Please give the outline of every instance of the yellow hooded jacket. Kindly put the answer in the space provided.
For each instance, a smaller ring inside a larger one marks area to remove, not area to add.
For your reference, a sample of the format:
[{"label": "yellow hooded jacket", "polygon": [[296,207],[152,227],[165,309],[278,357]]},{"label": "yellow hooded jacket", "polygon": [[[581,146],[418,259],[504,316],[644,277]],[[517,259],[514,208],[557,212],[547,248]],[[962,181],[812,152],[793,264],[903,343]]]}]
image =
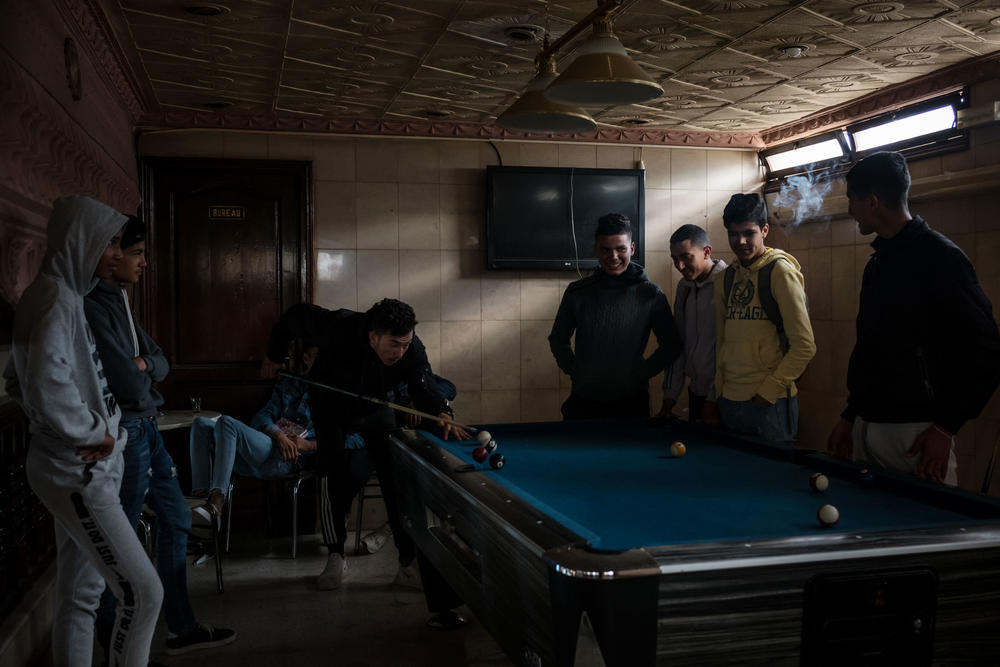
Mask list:
[{"label": "yellow hooded jacket", "polygon": [[[734,261],[736,271],[728,303],[725,303],[725,280],[715,280],[715,299],[717,344],[716,391],[718,396],[737,401],[747,401],[757,393],[772,403],[785,396],[798,394],[795,381],[803,372],[816,351],[813,333],[807,309],[803,275],[796,259],[782,250],[765,247],[764,252],[748,268]],[[771,276],[771,291],[780,311],[789,346],[787,354],[782,353],[776,327],[765,315],[758,294],[758,273],[761,268],[776,261]]]}]

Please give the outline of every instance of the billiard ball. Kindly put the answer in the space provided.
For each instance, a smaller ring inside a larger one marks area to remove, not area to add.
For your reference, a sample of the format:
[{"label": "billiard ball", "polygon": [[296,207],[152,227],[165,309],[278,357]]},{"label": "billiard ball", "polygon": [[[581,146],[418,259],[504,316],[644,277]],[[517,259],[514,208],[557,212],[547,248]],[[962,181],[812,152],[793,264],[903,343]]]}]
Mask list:
[{"label": "billiard ball", "polygon": [[819,508],[817,515],[818,520],[821,525],[825,527],[830,527],[836,524],[840,518],[839,510],[832,505],[826,504]]},{"label": "billiard ball", "polygon": [[678,441],[671,444],[670,448],[671,454],[675,457],[683,457],[686,452],[686,448],[683,443]]},{"label": "billiard ball", "polygon": [[483,430],[477,434],[477,439],[481,446],[485,446],[489,443],[492,438],[491,434],[487,431]]},{"label": "billiard ball", "polygon": [[823,474],[818,472],[811,475],[809,481],[811,488],[815,491],[825,491],[829,486],[829,479]]},{"label": "billiard ball", "polygon": [[486,449],[483,447],[478,447],[473,451],[472,455],[475,461],[479,463],[485,462],[488,456]]},{"label": "billiard ball", "polygon": [[496,441],[491,439],[484,447],[487,453],[487,454],[491,454],[497,449],[498,445]]},{"label": "billiard ball", "polygon": [[496,452],[491,456],[489,460],[490,466],[494,469],[498,470],[503,468],[505,464],[505,458],[502,453]]},{"label": "billiard ball", "polygon": [[875,476],[873,471],[867,468],[863,468],[858,471],[858,479],[859,483],[863,486],[870,486],[874,485],[875,481]]}]

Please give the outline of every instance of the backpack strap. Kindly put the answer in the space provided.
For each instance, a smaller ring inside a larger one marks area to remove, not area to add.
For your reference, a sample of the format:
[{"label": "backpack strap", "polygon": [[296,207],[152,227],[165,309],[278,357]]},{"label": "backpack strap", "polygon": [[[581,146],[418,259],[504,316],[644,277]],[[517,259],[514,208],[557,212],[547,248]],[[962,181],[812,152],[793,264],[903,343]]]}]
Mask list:
[{"label": "backpack strap", "polygon": [[790,345],[784,329],[782,316],[778,305],[771,290],[771,275],[775,265],[784,258],[779,256],[772,262],[766,265],[759,270],[757,279],[758,297],[765,315],[776,327],[780,347],[783,354],[788,352]]},{"label": "backpack strap", "polygon": [[728,265],[724,274],[724,302],[726,307],[728,308],[736,272],[735,265]]}]

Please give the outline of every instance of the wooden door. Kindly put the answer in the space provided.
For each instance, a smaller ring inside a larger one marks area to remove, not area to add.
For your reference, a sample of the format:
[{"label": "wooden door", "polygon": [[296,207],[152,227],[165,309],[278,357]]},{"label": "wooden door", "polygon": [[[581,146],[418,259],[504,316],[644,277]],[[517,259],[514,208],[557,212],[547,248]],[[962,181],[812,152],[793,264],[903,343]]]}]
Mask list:
[{"label": "wooden door", "polygon": [[191,397],[201,397],[203,409],[217,410],[246,421],[266,402],[271,384],[258,378],[270,328],[284,310],[295,303],[311,301],[311,237],[310,164],[295,162],[150,158],[143,162],[144,213],[149,225],[147,252],[149,263],[141,290],[144,327],[164,350],[171,365],[170,375],[160,386],[168,409],[189,409]]}]

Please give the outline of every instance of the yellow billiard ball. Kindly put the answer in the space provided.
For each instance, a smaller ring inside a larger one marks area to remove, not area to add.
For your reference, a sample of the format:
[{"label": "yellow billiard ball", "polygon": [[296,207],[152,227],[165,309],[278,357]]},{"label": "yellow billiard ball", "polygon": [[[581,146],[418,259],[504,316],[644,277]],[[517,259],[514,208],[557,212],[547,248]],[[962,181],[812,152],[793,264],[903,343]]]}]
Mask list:
[{"label": "yellow billiard ball", "polygon": [[685,455],[686,451],[685,445],[681,442],[678,441],[671,444],[670,448],[671,454],[675,457],[681,457]]}]

